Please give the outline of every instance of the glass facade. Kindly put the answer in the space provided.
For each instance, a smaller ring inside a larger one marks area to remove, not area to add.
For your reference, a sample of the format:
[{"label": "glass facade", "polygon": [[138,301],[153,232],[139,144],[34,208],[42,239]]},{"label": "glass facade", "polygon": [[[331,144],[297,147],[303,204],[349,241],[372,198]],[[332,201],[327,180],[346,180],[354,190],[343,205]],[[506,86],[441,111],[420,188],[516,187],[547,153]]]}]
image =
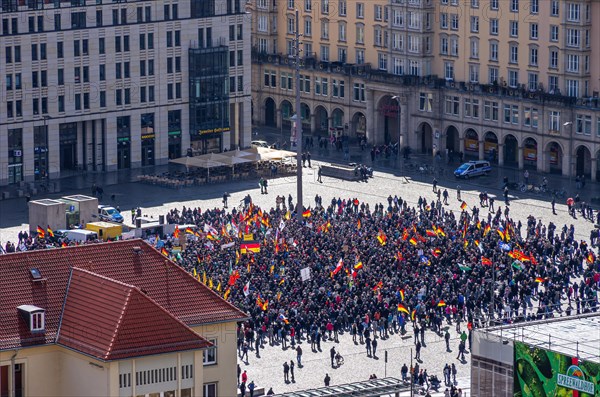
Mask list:
[{"label": "glass facade", "polygon": [[204,153],[211,151],[220,151],[222,147],[222,134],[230,130],[229,115],[229,66],[228,61],[229,49],[226,45],[216,47],[189,49],[190,101],[190,133],[193,148]]}]

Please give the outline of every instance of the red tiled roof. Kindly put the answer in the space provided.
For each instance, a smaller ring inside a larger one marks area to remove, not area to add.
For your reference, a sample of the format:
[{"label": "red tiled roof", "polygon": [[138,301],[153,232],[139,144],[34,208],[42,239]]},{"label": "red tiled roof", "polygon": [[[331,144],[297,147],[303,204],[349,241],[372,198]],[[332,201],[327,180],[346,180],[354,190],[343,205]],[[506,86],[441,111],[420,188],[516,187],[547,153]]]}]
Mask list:
[{"label": "red tiled roof", "polygon": [[[183,269],[168,260],[152,247],[142,240],[127,240],[117,242],[6,254],[0,256],[0,350],[55,342],[56,337],[71,268],[80,268],[128,285],[134,286],[175,317],[189,326],[228,321],[237,321],[247,318],[245,314],[199,282]],[[30,304],[46,309],[46,331],[41,334],[32,334],[16,308],[24,304]],[[38,268],[45,281],[33,281],[29,272],[30,268]],[[139,247],[139,252],[134,251],[134,247]]]},{"label": "red tiled roof", "polygon": [[67,292],[57,340],[59,344],[106,361],[144,355],[157,354],[208,347],[211,344],[161,307],[135,287],[80,269],[73,269]]}]

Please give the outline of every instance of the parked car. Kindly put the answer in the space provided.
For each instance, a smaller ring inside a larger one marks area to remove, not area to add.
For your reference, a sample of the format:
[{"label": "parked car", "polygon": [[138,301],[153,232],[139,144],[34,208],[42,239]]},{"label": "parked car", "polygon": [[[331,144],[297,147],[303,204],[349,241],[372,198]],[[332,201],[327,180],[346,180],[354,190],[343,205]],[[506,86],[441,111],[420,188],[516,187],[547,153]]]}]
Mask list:
[{"label": "parked car", "polygon": [[251,145],[255,147],[261,147],[268,148],[269,146],[267,142],[262,140],[253,140],[255,141],[251,141]]},{"label": "parked car", "polygon": [[112,206],[102,205],[98,205],[98,215],[101,221],[105,221],[123,223],[124,219],[120,212]]},{"label": "parked car", "polygon": [[60,236],[60,238],[67,238],[68,240],[82,242],[93,241],[98,239],[98,234],[94,231],[79,229],[73,229],[69,230],[60,230],[55,232],[55,236]]},{"label": "parked car", "polygon": [[454,172],[455,177],[460,178],[468,179],[472,177],[483,175],[487,175],[491,170],[491,166],[489,161],[470,161],[463,164],[458,168]]}]

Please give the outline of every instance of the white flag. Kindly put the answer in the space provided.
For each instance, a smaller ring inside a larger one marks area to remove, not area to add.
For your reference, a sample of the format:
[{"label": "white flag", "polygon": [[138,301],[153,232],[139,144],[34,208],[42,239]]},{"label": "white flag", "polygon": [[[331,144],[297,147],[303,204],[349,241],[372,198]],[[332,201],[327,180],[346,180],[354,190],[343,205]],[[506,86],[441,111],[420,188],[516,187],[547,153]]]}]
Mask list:
[{"label": "white flag", "polygon": [[246,297],[250,294],[249,289],[250,283],[249,280],[243,288],[243,292]]}]

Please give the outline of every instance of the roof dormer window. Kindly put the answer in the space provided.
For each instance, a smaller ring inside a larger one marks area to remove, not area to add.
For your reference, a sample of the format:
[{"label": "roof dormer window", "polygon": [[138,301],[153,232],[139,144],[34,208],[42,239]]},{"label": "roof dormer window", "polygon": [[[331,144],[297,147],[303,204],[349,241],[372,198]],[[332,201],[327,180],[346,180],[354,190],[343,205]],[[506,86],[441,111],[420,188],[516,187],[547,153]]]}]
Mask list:
[{"label": "roof dormer window", "polygon": [[30,305],[22,305],[17,308],[23,316],[24,319],[28,322],[29,328],[31,332],[43,332],[45,329],[45,310],[36,306]]}]

